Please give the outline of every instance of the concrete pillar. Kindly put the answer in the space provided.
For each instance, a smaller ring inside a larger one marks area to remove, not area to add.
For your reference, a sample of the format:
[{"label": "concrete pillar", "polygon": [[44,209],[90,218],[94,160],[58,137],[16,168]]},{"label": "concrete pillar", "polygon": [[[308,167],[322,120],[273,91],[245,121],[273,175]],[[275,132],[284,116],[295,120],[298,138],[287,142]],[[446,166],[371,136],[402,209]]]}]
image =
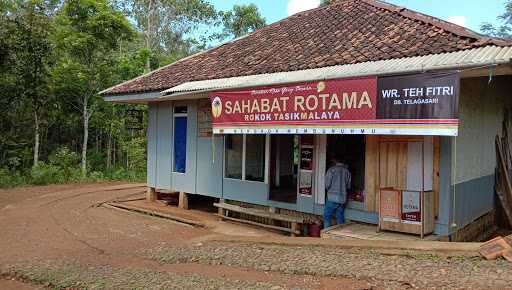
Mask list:
[{"label": "concrete pillar", "polygon": [[188,202],[188,194],[184,192],[180,192],[179,195],[179,200],[178,207],[182,209],[188,210],[189,209]]},{"label": "concrete pillar", "polygon": [[157,199],[157,194],[155,188],[149,186],[146,192],[146,200],[152,202],[156,201]]},{"label": "concrete pillar", "polygon": [[[218,215],[222,217],[223,215],[224,217],[224,209],[220,207],[218,207]],[[225,199],[221,198],[220,198],[218,202],[220,204],[221,204],[225,203]],[[222,221],[222,218],[221,219]]]}]

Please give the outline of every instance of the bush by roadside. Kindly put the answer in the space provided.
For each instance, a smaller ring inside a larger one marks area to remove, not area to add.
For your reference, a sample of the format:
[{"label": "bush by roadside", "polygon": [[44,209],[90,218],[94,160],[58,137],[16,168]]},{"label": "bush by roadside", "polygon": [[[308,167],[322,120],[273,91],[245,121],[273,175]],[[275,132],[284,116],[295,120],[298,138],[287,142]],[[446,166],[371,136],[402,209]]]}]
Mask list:
[{"label": "bush by roadside", "polygon": [[59,149],[49,157],[47,162],[41,161],[38,164],[27,171],[10,170],[7,168],[0,168],[0,188],[8,188],[26,185],[42,185],[87,182],[114,181],[144,181],[146,177],[145,167],[139,168],[131,168],[127,169],[120,166],[109,168],[89,168],[85,176],[83,175],[79,165],[79,156],[74,152],[65,147]]},{"label": "bush by roadside", "polygon": [[15,187],[30,183],[27,181],[28,177],[24,175],[19,172],[12,172],[5,168],[0,168],[0,188],[7,187]]}]

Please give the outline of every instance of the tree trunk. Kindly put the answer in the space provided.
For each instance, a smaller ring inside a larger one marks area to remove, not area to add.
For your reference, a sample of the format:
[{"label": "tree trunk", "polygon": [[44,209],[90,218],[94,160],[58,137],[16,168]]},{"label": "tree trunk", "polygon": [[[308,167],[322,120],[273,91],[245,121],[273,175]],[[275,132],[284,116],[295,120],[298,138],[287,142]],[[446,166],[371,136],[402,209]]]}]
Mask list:
[{"label": "tree trunk", "polygon": [[[145,45],[147,50],[150,51],[152,50],[153,36],[153,19],[155,7],[155,1],[157,0],[149,0],[148,7],[148,12],[147,25],[146,32]],[[150,57],[148,57],[146,61],[146,72],[147,72],[151,71],[150,61]]]},{"label": "tree trunk", "polygon": [[115,168],[116,164],[116,141],[114,138],[113,143],[113,155],[112,153],[113,159],[113,165]]},{"label": "tree trunk", "polygon": [[96,142],[95,151],[97,155],[99,152],[99,137],[98,130],[96,127],[95,133],[96,137],[95,135],[96,139],[95,137],[96,141],[95,139]]},{"label": "tree trunk", "polygon": [[89,122],[88,101],[88,97],[85,97],[83,101],[83,134],[82,155],[81,165],[82,175],[86,177],[87,169],[87,154],[88,136]]},{"label": "tree trunk", "polygon": [[112,135],[111,130],[108,134],[107,147],[107,168],[111,168],[112,166]]},{"label": "tree trunk", "polygon": [[34,145],[33,166],[36,166],[39,160],[39,156],[40,138],[40,122],[37,109],[34,112],[34,126],[35,124],[34,131]]}]

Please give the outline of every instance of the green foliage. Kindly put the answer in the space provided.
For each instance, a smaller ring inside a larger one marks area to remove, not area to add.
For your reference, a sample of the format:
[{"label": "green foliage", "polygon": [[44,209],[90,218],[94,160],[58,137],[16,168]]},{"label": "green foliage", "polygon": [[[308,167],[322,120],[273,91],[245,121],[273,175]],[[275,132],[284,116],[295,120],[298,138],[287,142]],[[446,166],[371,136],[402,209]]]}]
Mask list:
[{"label": "green foliage", "polygon": [[31,169],[30,176],[31,179],[30,182],[35,185],[39,185],[54,184],[63,183],[65,180],[62,175],[61,169],[57,166],[50,164],[46,164],[41,161],[35,166]]},{"label": "green foliage", "polygon": [[41,161],[31,169],[30,175],[32,184],[38,185],[55,184],[73,181],[80,181],[80,172],[78,168],[78,162],[79,158],[77,154],[71,151],[66,147],[62,147],[52,154],[49,158],[49,162],[47,163]]},{"label": "green foliage", "polygon": [[83,61],[92,61],[91,57],[96,53],[100,53],[104,50],[116,49],[119,41],[130,39],[134,36],[134,31],[126,18],[119,12],[112,10],[105,0],[69,0],[66,1],[57,18],[58,30],[56,36],[56,44],[65,50],[71,57],[79,59]]},{"label": "green foliage", "polygon": [[[104,102],[97,92],[140,75],[149,67],[153,69],[187,56],[211,45],[211,35],[219,31],[224,32],[223,39],[237,37],[263,26],[265,22],[255,5],[238,5],[228,12],[216,11],[208,0],[0,0],[0,188],[32,184],[121,180],[144,181],[146,177],[146,136],[147,107],[143,105],[116,105]],[[126,129],[126,111],[134,109],[143,111],[144,119],[140,130]],[[36,127],[39,127],[39,162],[34,165]],[[85,176],[80,170],[80,155],[83,151],[84,146],[87,158]]]},{"label": "green foliage", "polygon": [[[135,31],[126,18],[120,12],[112,10],[105,0],[67,0],[55,20],[58,28],[53,37],[53,41],[61,56],[51,72],[56,84],[56,94],[68,97],[68,101],[75,101],[82,104],[97,94],[101,90],[113,84],[105,76],[110,74],[116,67],[112,65],[111,59],[116,57],[115,53],[122,41],[131,41],[135,36]],[[96,105],[92,102],[92,106]]]},{"label": "green foliage", "polygon": [[121,54],[117,60],[117,64],[114,67],[118,76],[119,81],[129,79],[144,73],[144,67],[148,59],[151,59],[151,53],[148,49],[143,48],[127,54]]},{"label": "green foliage", "polygon": [[[41,161],[31,169],[28,176],[24,176],[19,172],[12,172],[7,169],[0,169],[0,187],[10,187],[28,184],[41,185],[56,184],[74,182],[122,181],[144,181],[146,177],[146,169],[138,166],[145,166],[145,147],[134,149],[131,155],[134,160],[129,168],[121,167],[91,171],[85,178],[81,173],[78,154],[65,147],[59,149],[50,156],[48,163]],[[126,146],[135,146],[140,146],[145,142],[140,138],[136,138],[134,142],[128,142]]]},{"label": "green foliage", "polygon": [[124,142],[122,145],[123,150],[127,153],[128,166],[127,167],[128,169],[141,168],[146,168],[146,137],[137,137]]},{"label": "green foliage", "polygon": [[[6,155],[0,157],[0,166],[5,166],[7,161],[14,157],[20,158],[21,165],[25,166],[30,163],[33,155],[27,152],[26,147],[33,144],[35,130],[27,130],[27,128],[34,128],[39,125],[48,109],[48,105],[52,98],[50,91],[50,80],[48,74],[48,70],[54,60],[51,43],[49,37],[53,31],[53,17],[55,10],[55,0],[31,0],[29,1],[9,1],[8,5],[3,6],[5,13],[0,15],[0,104],[0,131],[3,137],[0,143],[0,152],[7,152]],[[24,130],[14,130],[18,127]]]},{"label": "green foliage", "polygon": [[490,23],[482,23],[480,28],[482,32],[488,35],[497,37],[508,38],[512,38],[512,1],[508,0],[505,6],[505,12],[498,17],[498,22],[499,20],[501,25],[495,26]]},{"label": "green foliage", "polygon": [[105,175],[106,179],[113,180],[120,180],[137,181],[146,180],[145,171],[141,171],[127,170],[127,169],[123,167],[119,167],[114,169],[108,170],[105,173]]},{"label": "green foliage", "polygon": [[49,160],[50,164],[57,166],[61,168],[70,168],[77,165],[78,163],[79,157],[77,154],[66,147],[62,147],[49,157]]},{"label": "green foliage", "polygon": [[103,173],[104,172],[98,171],[94,171],[89,174],[89,180],[95,182],[104,181],[106,178]]},{"label": "green foliage", "polygon": [[266,20],[261,15],[256,5],[254,4],[247,5],[234,5],[232,10],[227,12],[223,13],[223,17],[224,29],[223,37],[232,37],[237,38],[242,36],[248,33],[263,27],[266,25]]},{"label": "green foliage", "polygon": [[16,171],[11,171],[6,168],[0,168],[0,188],[5,188],[14,187],[26,184],[27,182],[27,178],[18,172]]},{"label": "green foliage", "polygon": [[66,147],[62,147],[49,157],[49,165],[59,168],[59,174],[62,178],[61,182],[74,181],[80,181],[81,177],[78,167],[79,158],[78,154],[70,150]]},{"label": "green foliage", "polygon": [[321,0],[320,6],[324,6],[332,4],[336,2],[338,0]]},{"label": "green foliage", "polygon": [[124,15],[114,9],[104,0],[68,0],[64,4],[56,19],[58,28],[54,38],[55,45],[63,54],[56,66],[53,74],[55,79],[60,81],[56,87],[58,94],[72,101],[82,116],[83,131],[81,168],[84,178],[87,171],[87,154],[89,126],[89,121],[97,107],[103,104],[98,92],[112,84],[108,81],[108,75],[114,72],[111,59],[122,41],[130,41],[135,35],[135,31]]},{"label": "green foliage", "polygon": [[51,8],[47,6],[45,2],[41,1],[26,1],[18,9],[18,13],[12,18],[14,31],[12,31],[13,43],[15,47],[14,55],[16,60],[15,67],[18,82],[18,86],[21,90],[21,94],[26,97],[30,98],[30,103],[36,106],[41,106],[45,102],[48,91],[48,75],[47,71],[49,63],[51,62],[52,52],[49,36],[52,31],[52,18],[47,14]]},{"label": "green foliage", "polygon": [[[202,37],[197,38],[193,37],[198,29],[212,26],[218,19],[218,13],[215,9],[212,4],[205,0],[113,0],[114,6],[124,11],[134,22],[144,41],[141,46],[151,53],[151,57],[150,66],[147,70],[156,68],[174,61],[197,51],[197,47],[204,47],[199,40]],[[203,33],[208,32],[207,28]]]}]

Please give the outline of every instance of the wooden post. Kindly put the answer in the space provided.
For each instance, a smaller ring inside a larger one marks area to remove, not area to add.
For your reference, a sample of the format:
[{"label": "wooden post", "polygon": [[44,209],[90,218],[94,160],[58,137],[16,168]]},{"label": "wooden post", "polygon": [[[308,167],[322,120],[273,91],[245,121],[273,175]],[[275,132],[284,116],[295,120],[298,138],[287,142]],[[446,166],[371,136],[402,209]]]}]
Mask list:
[{"label": "wooden post", "polygon": [[[225,211],[222,207],[218,207],[218,211],[219,221],[222,221],[224,216]],[[219,203],[221,204],[225,203],[225,199],[221,199],[223,198],[219,199]]]},{"label": "wooden post", "polygon": [[[280,212],[279,208],[274,207],[270,206],[269,208],[268,206],[268,209],[270,213],[279,214]],[[276,226],[280,226],[281,224],[279,220],[270,219],[268,222],[272,225]]]},{"label": "wooden post", "polygon": [[157,200],[157,194],[155,188],[149,186],[146,192],[146,200],[150,202],[153,202]]},{"label": "wooden post", "polygon": [[291,225],[291,236],[294,237],[296,236],[296,232],[298,228],[298,224],[296,222],[292,222]]},{"label": "wooden post", "polygon": [[188,204],[188,194],[184,192],[180,192],[179,195],[179,200],[178,207],[182,209],[188,210],[189,209]]},{"label": "wooden post", "polygon": [[424,203],[425,197],[424,199],[425,183],[425,138],[422,143],[422,148],[421,152],[422,156],[422,179],[421,186],[422,186],[420,194],[420,208],[421,228],[421,232],[420,236],[423,241],[425,230],[424,232],[425,224],[424,218],[425,216],[425,207]]}]

